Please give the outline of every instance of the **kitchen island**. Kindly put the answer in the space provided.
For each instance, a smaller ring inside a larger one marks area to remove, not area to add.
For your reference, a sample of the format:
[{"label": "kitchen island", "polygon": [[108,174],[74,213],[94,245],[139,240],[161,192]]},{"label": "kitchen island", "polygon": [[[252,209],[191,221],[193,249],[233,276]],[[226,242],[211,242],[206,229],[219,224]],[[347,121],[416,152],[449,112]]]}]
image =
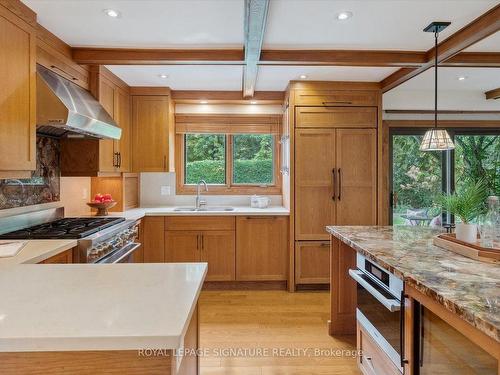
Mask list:
[{"label": "kitchen island", "polygon": [[198,359],[195,352],[198,347],[198,315],[197,302],[207,270],[206,263],[180,264],[107,264],[98,265],[82,264],[40,265],[36,264],[0,265],[0,374],[43,374],[97,373],[114,374],[196,374],[198,370]]},{"label": "kitchen island", "polygon": [[404,291],[401,314],[402,322],[401,369],[396,366],[380,370],[385,361],[376,361],[371,357],[367,360],[365,353],[358,358],[362,373],[385,374],[404,369],[406,374],[428,373],[455,374],[500,374],[500,265],[480,262],[434,246],[432,240],[439,232],[433,229],[416,227],[394,227],[332,226],[326,228],[331,235],[331,291],[332,299],[330,329],[330,335],[358,333],[358,345],[366,333],[356,324],[357,284],[349,275],[349,269],[356,269],[356,260],[358,253],[374,264],[386,270],[404,282]]}]

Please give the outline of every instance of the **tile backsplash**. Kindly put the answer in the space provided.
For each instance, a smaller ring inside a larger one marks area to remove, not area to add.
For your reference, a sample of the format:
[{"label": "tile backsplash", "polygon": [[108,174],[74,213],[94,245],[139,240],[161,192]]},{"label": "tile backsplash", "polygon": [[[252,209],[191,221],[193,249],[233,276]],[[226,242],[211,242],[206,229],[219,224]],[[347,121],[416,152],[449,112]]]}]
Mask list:
[{"label": "tile backsplash", "polygon": [[57,139],[46,137],[37,137],[36,146],[36,153],[37,157],[36,164],[36,171],[34,171],[30,179],[0,179],[0,209],[7,209],[46,203],[56,202],[60,200],[60,147]]}]

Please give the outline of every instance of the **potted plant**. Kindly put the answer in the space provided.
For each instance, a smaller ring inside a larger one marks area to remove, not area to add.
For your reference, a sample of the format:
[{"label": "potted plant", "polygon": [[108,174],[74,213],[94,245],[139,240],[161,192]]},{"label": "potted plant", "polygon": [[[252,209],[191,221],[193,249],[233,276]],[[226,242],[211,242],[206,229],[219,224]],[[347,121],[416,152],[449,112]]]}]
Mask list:
[{"label": "potted plant", "polygon": [[483,213],[485,207],[484,204],[488,194],[487,187],[483,180],[475,182],[466,182],[461,188],[449,195],[445,194],[439,197],[438,200],[442,207],[451,214],[460,218],[461,222],[456,224],[456,239],[474,244],[477,240],[477,224],[472,222]]}]

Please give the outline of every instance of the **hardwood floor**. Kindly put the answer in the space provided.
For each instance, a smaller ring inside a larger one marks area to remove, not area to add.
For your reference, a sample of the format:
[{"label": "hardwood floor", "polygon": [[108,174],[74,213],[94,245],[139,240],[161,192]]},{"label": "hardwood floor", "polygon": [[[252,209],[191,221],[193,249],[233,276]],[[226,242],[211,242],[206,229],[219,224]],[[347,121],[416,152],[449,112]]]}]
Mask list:
[{"label": "hardwood floor", "polygon": [[236,374],[244,375],[311,375],[360,374],[354,357],[356,345],[355,336],[347,336],[334,339],[328,335],[327,324],[330,303],[328,292],[306,292],[290,293],[283,291],[203,291],[199,302],[200,312],[200,346],[206,353],[200,360],[202,375]]}]

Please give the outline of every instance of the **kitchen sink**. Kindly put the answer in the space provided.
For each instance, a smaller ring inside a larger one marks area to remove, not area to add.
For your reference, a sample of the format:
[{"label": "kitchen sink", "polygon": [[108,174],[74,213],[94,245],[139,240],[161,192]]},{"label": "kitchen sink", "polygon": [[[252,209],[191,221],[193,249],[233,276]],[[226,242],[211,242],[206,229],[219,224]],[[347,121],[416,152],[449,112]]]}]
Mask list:
[{"label": "kitchen sink", "polygon": [[199,208],[191,207],[178,207],[174,208],[174,211],[179,212],[223,212],[234,211],[234,207],[224,206],[219,206],[221,207],[216,206],[210,207],[203,207]]}]

